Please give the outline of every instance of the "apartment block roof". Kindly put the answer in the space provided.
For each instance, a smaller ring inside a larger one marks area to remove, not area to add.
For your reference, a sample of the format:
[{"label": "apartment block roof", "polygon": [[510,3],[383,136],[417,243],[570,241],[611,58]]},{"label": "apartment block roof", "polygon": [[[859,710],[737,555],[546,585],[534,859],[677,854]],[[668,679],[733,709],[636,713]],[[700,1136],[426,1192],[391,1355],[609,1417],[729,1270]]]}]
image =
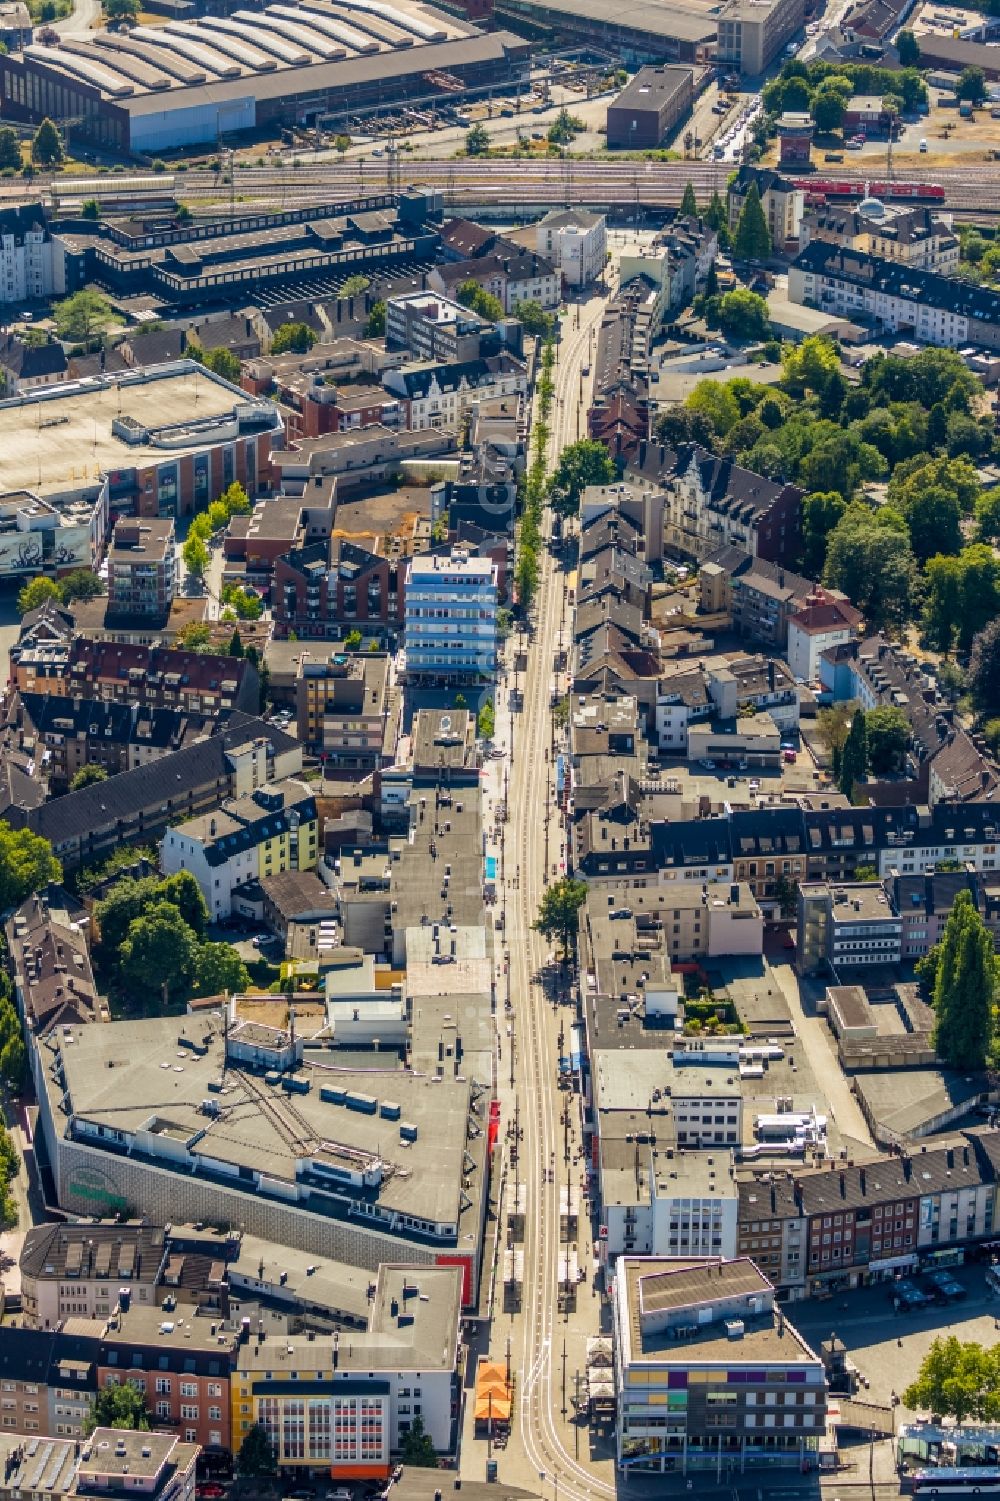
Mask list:
[{"label": "apartment block roof", "polygon": [[802,249],[792,266],[800,271],[837,280],[917,304],[930,306],[970,320],[996,323],[1000,318],[1000,294],[940,273],[918,269],[890,259],[881,258],[814,238]]},{"label": "apartment block roof", "polygon": [[58,799],[29,810],[11,809],[7,817],[17,827],[29,827],[57,845],[67,840],[82,837],[119,819],[128,820],[168,799],[183,799],[192,788],[225,781],[229,773],[228,754],[254,740],[265,740],[276,755],[295,749],[299,742],[265,721],[236,712],[218,733],[156,760],[70,793]]},{"label": "apartment block roof", "polygon": [[171,834],[202,846],[209,867],[222,867],[237,855],[279,836],[295,832],[301,824],[315,821],[317,817],[315,798],[307,785],[291,778],[279,783],[269,783],[242,797],[223,801],[218,810],[187,821],[171,830]]}]

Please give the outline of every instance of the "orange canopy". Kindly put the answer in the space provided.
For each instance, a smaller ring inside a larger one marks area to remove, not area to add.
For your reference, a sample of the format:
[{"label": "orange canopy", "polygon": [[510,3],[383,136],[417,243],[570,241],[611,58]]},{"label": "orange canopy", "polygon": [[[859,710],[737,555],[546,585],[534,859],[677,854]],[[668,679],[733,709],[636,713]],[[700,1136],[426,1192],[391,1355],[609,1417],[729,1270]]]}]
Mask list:
[{"label": "orange canopy", "polygon": [[475,1421],[489,1421],[491,1416],[494,1420],[509,1421],[512,1408],[511,1391],[507,1380],[505,1364],[498,1362],[481,1361],[477,1371],[475,1410]]},{"label": "orange canopy", "polygon": [[507,1398],[498,1394],[488,1394],[484,1396],[477,1396],[475,1410],[475,1421],[489,1422],[491,1418],[495,1421],[509,1422],[511,1414],[511,1401]]}]

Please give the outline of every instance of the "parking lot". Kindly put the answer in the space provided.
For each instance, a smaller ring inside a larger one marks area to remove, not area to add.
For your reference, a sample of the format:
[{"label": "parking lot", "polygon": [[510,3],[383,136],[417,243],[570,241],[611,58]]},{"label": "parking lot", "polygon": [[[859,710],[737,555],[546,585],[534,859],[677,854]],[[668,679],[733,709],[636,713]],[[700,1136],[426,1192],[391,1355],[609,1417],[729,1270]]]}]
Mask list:
[{"label": "parking lot", "polygon": [[[990,1348],[996,1343],[1000,1308],[1000,1299],[987,1285],[985,1264],[949,1268],[950,1275],[965,1289],[966,1298],[943,1307],[932,1302],[922,1309],[894,1311],[895,1284],[888,1282],[822,1300],[812,1299],[786,1305],[789,1318],[815,1349],[834,1332],[869,1385],[858,1392],[860,1399],[887,1405],[916,1377],[921,1361],[937,1335],[956,1335],[960,1340],[981,1342]],[[901,1402],[897,1410],[897,1424],[908,1420],[912,1415]],[[928,1291],[927,1275],[917,1274],[908,1280]]]}]

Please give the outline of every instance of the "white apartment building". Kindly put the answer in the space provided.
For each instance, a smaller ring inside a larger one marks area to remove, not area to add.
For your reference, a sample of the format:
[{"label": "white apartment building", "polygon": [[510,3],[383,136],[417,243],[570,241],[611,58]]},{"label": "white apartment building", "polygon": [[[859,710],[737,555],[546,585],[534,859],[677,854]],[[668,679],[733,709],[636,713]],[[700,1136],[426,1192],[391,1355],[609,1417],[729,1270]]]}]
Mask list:
[{"label": "white apartment building", "polygon": [[404,401],[407,414],[406,426],[413,431],[432,429],[461,429],[467,414],[481,402],[527,392],[527,370],[523,362],[506,353],[496,356],[455,364],[413,364],[385,374],[383,384],[387,390]]},{"label": "white apartment building", "polygon": [[603,271],[607,256],[606,218],[579,208],[552,209],[537,223],[536,249],[561,272],[565,285],[579,287],[592,283]]},{"label": "white apartment building", "polygon": [[203,892],[213,920],[231,916],[235,889],[248,882],[289,870],[315,870],[318,860],[318,822],[315,801],[307,785],[291,779],[266,785],[246,795],[223,802],[215,812],[199,816],[167,831],[160,844],[160,867],[167,876],[186,869],[193,874]]},{"label": "white apartment building", "polygon": [[65,289],[55,281],[52,246],[40,204],[19,208],[7,208],[0,212],[0,304],[41,300]]},{"label": "white apartment building", "polygon": [[1000,294],[946,276],[812,239],[788,270],[788,297],[791,302],[809,305],[836,316],[866,319],[883,333],[903,333],[919,341],[955,348],[971,343],[993,349],[1000,347]]},{"label": "white apartment building", "polygon": [[827,596],[823,590],[817,590],[803,609],[790,617],[788,623],[787,657],[789,669],[795,679],[810,686],[818,681],[820,658],[825,651],[848,642],[856,635],[862,621],[861,613],[845,602]]}]

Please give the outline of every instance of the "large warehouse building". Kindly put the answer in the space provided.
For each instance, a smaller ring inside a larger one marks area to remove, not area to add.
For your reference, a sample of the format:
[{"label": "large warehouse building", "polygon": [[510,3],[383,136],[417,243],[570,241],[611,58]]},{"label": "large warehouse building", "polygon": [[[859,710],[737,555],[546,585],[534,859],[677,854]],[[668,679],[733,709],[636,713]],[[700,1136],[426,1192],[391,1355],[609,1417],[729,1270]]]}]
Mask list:
[{"label": "large warehouse building", "polygon": [[306,0],[296,5],[272,4],[260,11],[238,10],[226,17],[206,16],[197,21],[59,37],[58,43],[29,45],[19,54],[0,58],[0,88],[4,115],[28,121],[73,119],[75,132],[106,148],[147,153],[217,140],[219,136],[273,124],[306,123],[408,101],[435,99],[513,86],[527,80],[530,48],[526,42],[505,30],[487,34],[418,0]]}]

